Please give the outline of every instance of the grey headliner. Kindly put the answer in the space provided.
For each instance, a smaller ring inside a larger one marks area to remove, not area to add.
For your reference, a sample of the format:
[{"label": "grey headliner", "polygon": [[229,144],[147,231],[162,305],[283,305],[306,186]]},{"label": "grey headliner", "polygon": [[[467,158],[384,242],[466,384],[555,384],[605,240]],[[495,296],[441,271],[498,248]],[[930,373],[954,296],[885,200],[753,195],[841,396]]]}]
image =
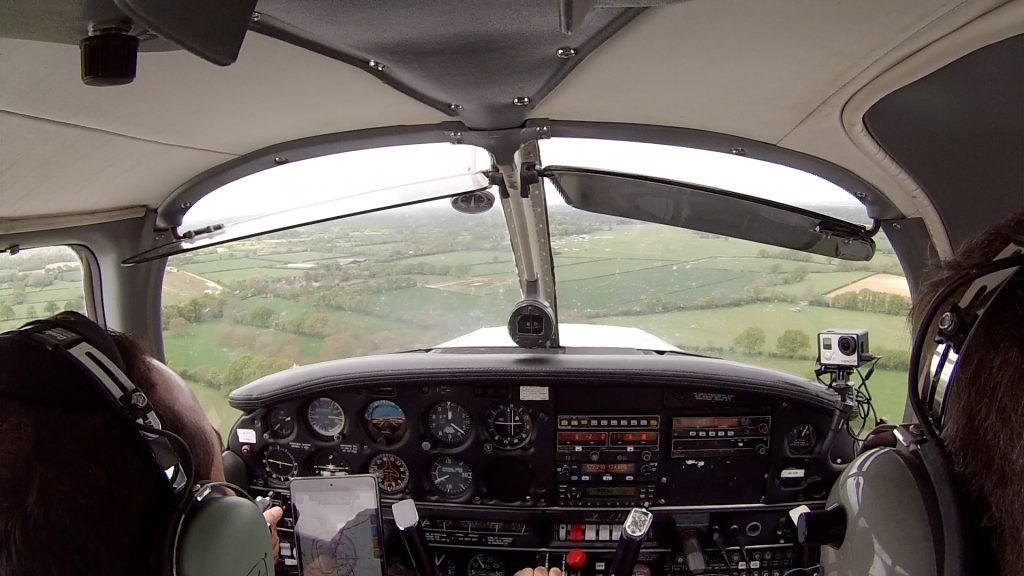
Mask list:
[{"label": "grey headliner", "polygon": [[[920,195],[916,182],[860,132],[861,115],[886,94],[976,48],[1006,38],[1005,28],[1024,27],[1024,0],[922,0],[894,3],[889,0],[843,0],[826,3],[808,0],[696,0],[646,10],[583,60],[531,113],[531,117],[619,124],[647,124],[703,130],[719,139],[740,138],[769,143],[837,165],[883,195],[887,205],[911,219],[885,225],[911,278],[936,256],[951,253],[944,226],[928,197]],[[35,232],[3,236],[2,245],[81,242],[86,236],[95,250],[125,255],[125,243],[135,253],[152,245],[152,215],[109,226],[93,223],[85,236],[75,230],[75,214],[87,212],[82,222],[102,220],[109,211],[131,206],[155,208],[196,175],[254,150],[305,137],[389,126],[438,124],[451,117],[389,87],[367,71],[258,34],[248,34],[236,64],[219,69],[181,51],[142,53],[139,77],[133,85],[103,90],[80,85],[77,46],[0,37],[0,223]],[[148,277],[140,284],[116,285],[125,275],[113,259],[104,259],[104,303],[114,326],[145,326],[158,342],[159,271],[131,272]],[[59,29],[70,38],[81,23],[80,19],[69,24],[4,18],[4,25]],[[969,207],[983,213],[970,228],[998,218],[1006,204],[978,200]],[[13,0],[0,6],[2,17],[40,0]],[[39,39],[33,34],[3,26],[0,35]],[[122,297],[138,287],[154,291],[140,301]],[[500,36],[504,22],[492,22],[489,31]],[[59,9],[46,17],[60,20],[68,13]],[[68,215],[55,230],[52,215]],[[125,212],[113,211],[106,218],[125,218]],[[909,79],[893,85],[891,77]],[[947,219],[963,217],[949,210]]]}]

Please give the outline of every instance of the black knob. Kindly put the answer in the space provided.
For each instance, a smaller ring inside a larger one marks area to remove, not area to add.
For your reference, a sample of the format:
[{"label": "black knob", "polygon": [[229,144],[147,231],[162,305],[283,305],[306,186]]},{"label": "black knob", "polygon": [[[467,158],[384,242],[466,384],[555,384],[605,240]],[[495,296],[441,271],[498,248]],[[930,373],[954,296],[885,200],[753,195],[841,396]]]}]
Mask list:
[{"label": "black knob", "polygon": [[112,31],[89,36],[80,41],[81,65],[82,82],[90,86],[113,86],[131,83],[135,79],[139,41],[137,37],[120,32]]},{"label": "black knob", "polygon": [[845,510],[838,504],[834,504],[823,510],[803,512],[797,519],[797,538],[800,543],[806,545],[827,545],[838,549],[844,541],[847,523]]},{"label": "black knob", "polygon": [[600,453],[597,451],[591,451],[588,456],[589,460],[594,461],[598,461],[600,458]]}]

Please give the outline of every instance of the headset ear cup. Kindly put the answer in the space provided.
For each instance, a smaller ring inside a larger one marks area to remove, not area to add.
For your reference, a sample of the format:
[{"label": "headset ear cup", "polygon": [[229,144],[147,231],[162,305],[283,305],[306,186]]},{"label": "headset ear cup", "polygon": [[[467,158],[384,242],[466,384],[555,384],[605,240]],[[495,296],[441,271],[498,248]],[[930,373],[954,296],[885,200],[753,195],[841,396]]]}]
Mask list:
[{"label": "headset ear cup", "polygon": [[270,534],[263,516],[251,501],[237,496],[214,495],[210,495],[195,503],[184,519],[177,540],[175,564],[179,576],[273,576],[275,559],[272,555]]},{"label": "headset ear cup", "polygon": [[860,455],[843,471],[829,495],[827,506],[838,504],[846,512],[846,531],[844,539],[838,549],[827,546],[821,547],[821,560],[826,574],[834,576],[861,576],[868,573],[882,576],[900,574],[919,576],[939,574],[936,543],[941,543],[940,521],[933,489],[923,466],[918,459],[898,448],[876,448]]}]

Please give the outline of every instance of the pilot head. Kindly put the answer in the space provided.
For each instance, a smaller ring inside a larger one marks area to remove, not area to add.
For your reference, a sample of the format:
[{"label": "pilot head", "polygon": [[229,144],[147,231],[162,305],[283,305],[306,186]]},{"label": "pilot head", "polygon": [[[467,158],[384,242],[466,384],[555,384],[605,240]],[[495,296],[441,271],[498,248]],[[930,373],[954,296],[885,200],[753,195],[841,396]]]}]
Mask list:
[{"label": "pilot head", "polygon": [[[1024,272],[1019,272],[1010,279],[984,313],[960,360],[947,397],[942,437],[949,454],[962,499],[970,518],[975,574],[1018,574],[1024,564],[1024,442],[1021,431],[1024,426]],[[925,308],[941,288],[957,275],[990,262],[1014,239],[1024,246],[1024,212],[1019,212],[963,247],[957,256],[932,273],[915,298],[912,314],[915,327],[922,321]],[[951,303],[959,300],[962,292],[952,296]]]},{"label": "pilot head", "polygon": [[851,576],[864,574],[916,576],[986,574],[1020,574],[1024,561],[1024,407],[1024,389],[1021,385],[1024,366],[1024,270],[1002,277],[992,275],[993,267],[1014,271],[1024,254],[1024,215],[1022,211],[961,248],[956,257],[932,272],[916,294],[912,314],[918,333],[913,359],[930,366],[940,322],[945,330],[934,365],[954,368],[921,379],[921,403],[912,398],[916,413],[924,417],[914,426],[879,427],[858,457],[841,473],[824,510],[798,516],[801,540],[829,543],[822,547],[822,562],[827,576]]},{"label": "pilot head", "polygon": [[[128,420],[114,413],[111,404],[81,370],[65,358],[12,332],[0,336],[0,575],[10,576],[88,573],[108,576],[147,573],[160,528],[172,521],[174,501],[168,484]],[[106,335],[103,329],[79,314],[66,312],[48,320],[83,333],[100,352],[115,362],[136,386],[147,395],[164,428],[187,442],[196,465],[196,479],[218,479],[221,474],[219,440],[195,399],[178,376],[146,355],[131,339],[119,334]]]}]

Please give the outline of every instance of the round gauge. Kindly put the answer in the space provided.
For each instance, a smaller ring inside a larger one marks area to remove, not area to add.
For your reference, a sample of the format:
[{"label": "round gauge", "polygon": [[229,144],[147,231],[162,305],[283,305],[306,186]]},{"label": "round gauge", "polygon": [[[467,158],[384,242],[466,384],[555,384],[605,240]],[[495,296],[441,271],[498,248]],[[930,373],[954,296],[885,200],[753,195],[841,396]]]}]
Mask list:
[{"label": "round gauge", "polygon": [[295,427],[295,420],[290,411],[283,408],[275,408],[269,413],[268,422],[268,427],[270,435],[275,438],[285,438],[290,436],[294,433]]},{"label": "round gauge", "polygon": [[338,450],[330,449],[318,451],[312,458],[312,471],[315,476],[331,476],[344,475],[348,474],[351,470],[350,464]]},{"label": "round gauge", "polygon": [[312,430],[320,436],[327,438],[336,438],[342,433],[345,423],[345,415],[343,409],[335,400],[325,397],[321,397],[312,401],[307,407],[307,420]]},{"label": "round gauge", "polygon": [[502,562],[492,554],[480,554],[473,557],[470,561],[467,567],[467,576],[505,576],[506,571]]},{"label": "round gauge", "polygon": [[444,401],[433,406],[428,415],[428,426],[430,434],[442,445],[452,447],[460,445],[468,438],[471,430],[472,420],[467,410],[460,405],[450,401]]},{"label": "round gauge", "polygon": [[297,462],[293,455],[284,447],[276,444],[270,444],[263,453],[263,460],[264,468],[271,478],[284,482],[288,481],[295,476],[298,468]]},{"label": "round gauge", "polygon": [[817,434],[813,426],[806,424],[799,424],[791,429],[787,435],[786,440],[786,445],[790,453],[796,455],[801,455],[809,453],[815,447],[817,440]]},{"label": "round gauge", "polygon": [[457,576],[457,567],[453,559],[448,556],[448,553],[444,552],[435,552],[433,557],[436,568],[436,573],[440,576]]},{"label": "round gauge", "polygon": [[444,456],[434,461],[431,468],[430,477],[432,486],[442,494],[449,497],[456,497],[466,493],[471,488],[473,481],[473,471],[464,461],[448,456]]},{"label": "round gauge", "polygon": [[364,413],[364,418],[369,435],[375,440],[387,444],[393,444],[399,441],[404,436],[407,426],[407,420],[404,411],[394,402],[387,400],[377,400],[368,405]]},{"label": "round gauge", "polygon": [[490,411],[487,418],[487,429],[490,436],[499,448],[510,449],[521,447],[529,441],[532,429],[532,419],[528,411],[524,406],[513,403],[502,403]]},{"label": "round gauge", "polygon": [[380,490],[388,494],[395,494],[404,490],[408,486],[410,476],[408,466],[401,458],[393,454],[383,453],[376,456],[370,461],[368,472],[377,477]]}]

